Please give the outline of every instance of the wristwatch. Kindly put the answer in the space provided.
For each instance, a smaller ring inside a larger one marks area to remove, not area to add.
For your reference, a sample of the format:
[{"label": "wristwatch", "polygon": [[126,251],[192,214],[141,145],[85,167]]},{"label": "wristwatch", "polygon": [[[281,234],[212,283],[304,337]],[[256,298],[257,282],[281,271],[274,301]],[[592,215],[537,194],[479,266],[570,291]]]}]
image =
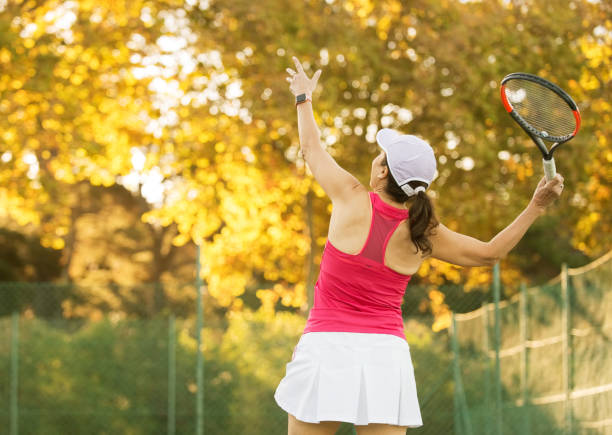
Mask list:
[{"label": "wristwatch", "polygon": [[306,93],[303,93],[296,96],[296,106],[301,103],[308,101],[312,101],[310,97],[308,97]]}]

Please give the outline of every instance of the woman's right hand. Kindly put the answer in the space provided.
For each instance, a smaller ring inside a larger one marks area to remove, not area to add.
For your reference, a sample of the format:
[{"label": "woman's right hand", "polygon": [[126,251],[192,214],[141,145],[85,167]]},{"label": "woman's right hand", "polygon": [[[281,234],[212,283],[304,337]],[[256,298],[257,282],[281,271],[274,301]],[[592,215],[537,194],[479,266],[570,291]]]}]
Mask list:
[{"label": "woman's right hand", "polygon": [[555,200],[560,197],[562,191],[564,186],[563,185],[564,178],[558,172],[554,178],[549,181],[546,180],[546,177],[542,177],[532,197],[531,203],[543,211],[547,207]]},{"label": "woman's right hand", "polygon": [[292,76],[285,79],[290,83],[290,91],[296,96],[305,92],[311,99],[313,93],[316,88],[321,73],[321,69],[318,69],[314,74],[312,78],[308,78],[300,62],[294,55],[292,58],[296,66],[297,72],[288,67],[286,71]]}]

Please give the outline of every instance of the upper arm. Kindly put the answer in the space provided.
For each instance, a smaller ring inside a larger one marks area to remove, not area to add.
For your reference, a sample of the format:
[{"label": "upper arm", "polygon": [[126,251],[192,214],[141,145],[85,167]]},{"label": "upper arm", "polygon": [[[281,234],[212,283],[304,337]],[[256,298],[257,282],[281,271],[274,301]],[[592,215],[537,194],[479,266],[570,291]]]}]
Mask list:
[{"label": "upper arm", "polygon": [[302,148],[303,155],[308,165],[316,180],[333,202],[344,201],[350,198],[353,194],[355,190],[363,186],[357,178],[341,167],[325,149],[319,144],[314,144]]},{"label": "upper arm", "polygon": [[431,257],[462,266],[489,266],[494,264],[498,260],[492,253],[489,243],[483,242],[472,237],[455,232],[441,224],[436,227],[434,234],[429,237],[432,244],[432,250]]}]

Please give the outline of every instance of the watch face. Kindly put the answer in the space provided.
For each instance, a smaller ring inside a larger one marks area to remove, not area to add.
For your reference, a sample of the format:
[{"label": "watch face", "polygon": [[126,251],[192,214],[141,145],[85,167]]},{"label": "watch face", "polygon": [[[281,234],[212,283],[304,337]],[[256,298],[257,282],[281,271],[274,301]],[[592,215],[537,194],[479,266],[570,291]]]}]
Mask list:
[{"label": "watch face", "polygon": [[299,102],[302,102],[306,100],[306,94],[301,94],[297,96],[297,100],[295,101]]}]

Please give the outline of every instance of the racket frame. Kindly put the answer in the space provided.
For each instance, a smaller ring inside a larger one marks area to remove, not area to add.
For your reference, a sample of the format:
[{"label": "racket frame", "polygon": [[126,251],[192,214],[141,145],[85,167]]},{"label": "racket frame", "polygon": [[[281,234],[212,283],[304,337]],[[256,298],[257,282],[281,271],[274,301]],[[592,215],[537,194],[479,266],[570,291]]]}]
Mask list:
[{"label": "racket frame", "polygon": [[[502,79],[500,89],[501,96],[504,107],[511,116],[531,138],[542,154],[545,173],[548,180],[552,179],[556,172],[553,156],[554,151],[562,144],[572,139],[577,133],[581,124],[581,119],[578,107],[572,98],[563,89],[547,80],[532,74],[521,72],[509,74]],[[576,122],[576,126],[573,132],[564,136],[551,136],[538,130],[533,127],[526,121],[513,109],[512,104],[508,100],[505,90],[506,83],[514,79],[520,79],[530,81],[542,86],[554,92],[566,102],[572,111]],[[543,139],[554,143],[549,150],[544,143]]]}]

